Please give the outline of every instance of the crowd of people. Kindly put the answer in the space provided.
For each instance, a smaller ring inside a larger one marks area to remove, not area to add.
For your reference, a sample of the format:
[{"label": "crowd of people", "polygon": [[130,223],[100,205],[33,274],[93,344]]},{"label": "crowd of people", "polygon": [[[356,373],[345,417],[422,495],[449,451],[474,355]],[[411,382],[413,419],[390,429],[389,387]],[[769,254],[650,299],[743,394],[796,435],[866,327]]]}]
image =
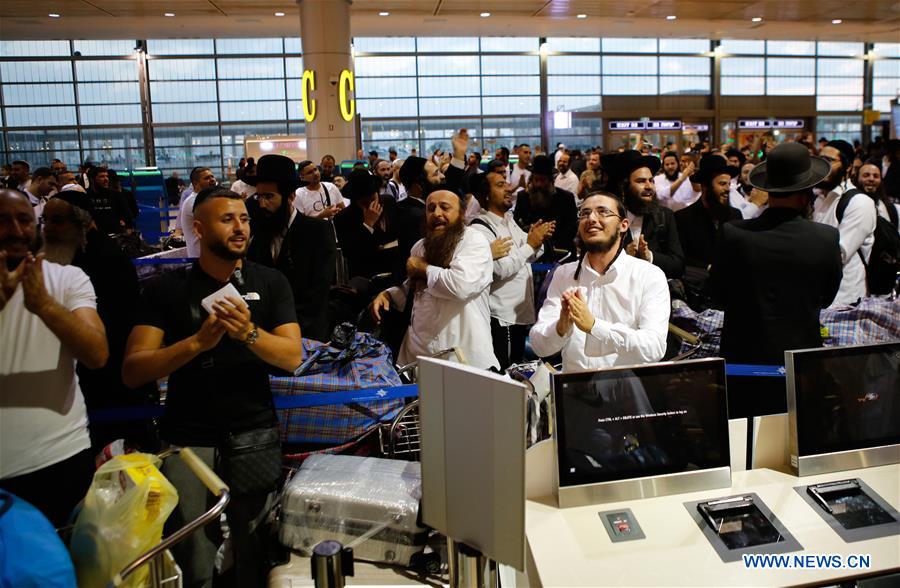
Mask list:
[{"label": "crowd of people", "polygon": [[[262,438],[277,425],[267,375],[290,375],[301,362],[301,337],[329,341],[334,325],[347,318],[337,311],[336,296],[351,297],[351,319],[365,309],[359,326],[377,332],[394,350],[399,364],[455,346],[475,368],[499,371],[524,360],[528,344],[538,357],[558,357],[565,371],[652,362],[665,357],[672,297],[683,297],[693,308],[723,308],[722,357],[733,363],[782,364],[784,350],[822,346],[819,310],[894,289],[874,279],[874,251],[886,234],[897,239],[900,190],[900,141],[875,142],[866,152],[840,139],[746,147],[701,145],[684,153],[640,145],[634,150],[538,153],[528,144],[497,149],[490,161],[471,148],[465,128],[453,135],[451,153],[401,159],[390,149],[385,160],[374,150],[349,170],[341,170],[331,154],[300,162],[277,154],[244,161],[229,189],[220,185],[212,169],[195,167],[183,193],[176,175],[165,182],[179,213],[172,230],[196,260],[190,267],[165,273],[140,287],[132,262],[111,236],[132,232],[138,212],[134,195],[120,186],[112,169],[87,165],[72,174],[60,160],[33,170],[23,161],[13,161],[0,190],[0,380],[0,486],[33,503],[60,527],[90,484],[95,451],[120,436],[153,451],[156,431],[129,423],[88,423],[87,408],[158,402],[157,380],[168,378],[165,408],[157,438],[163,445],[193,446],[204,460],[225,472],[243,434]],[[259,522],[270,504],[277,477],[234,486],[226,529],[191,537],[176,555],[188,579],[201,585],[216,573],[233,586],[263,586],[266,567]],[[205,490],[175,465],[166,471],[181,496],[173,526],[205,509]],[[780,409],[778,395],[735,391],[729,401],[733,416]],[[534,262],[558,264],[539,291],[531,268]],[[216,557],[223,536],[229,538],[231,557]]]}]

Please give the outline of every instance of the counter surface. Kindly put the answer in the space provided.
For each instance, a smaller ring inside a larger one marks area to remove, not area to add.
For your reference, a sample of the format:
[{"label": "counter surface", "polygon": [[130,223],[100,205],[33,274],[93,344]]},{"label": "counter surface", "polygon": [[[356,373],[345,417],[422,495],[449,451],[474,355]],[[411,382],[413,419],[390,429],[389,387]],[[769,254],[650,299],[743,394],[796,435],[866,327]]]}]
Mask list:
[{"label": "counter surface", "polygon": [[[900,464],[800,478],[772,470],[762,469],[733,473],[732,487],[701,492],[564,509],[557,509],[555,496],[531,500],[526,503],[526,531],[528,541],[530,572],[537,574],[543,586],[747,586],[803,585],[869,575],[900,569],[900,535],[846,544],[795,491],[793,487],[859,477],[894,508],[900,510]],[[840,554],[845,563],[848,555],[866,554],[871,556],[871,569],[750,569],[741,562],[723,563],[684,506],[684,502],[725,497],[746,492],[755,492],[803,546],[802,554]],[[630,507],[647,539],[612,543],[597,513]],[[539,585],[532,576],[531,585]]]}]

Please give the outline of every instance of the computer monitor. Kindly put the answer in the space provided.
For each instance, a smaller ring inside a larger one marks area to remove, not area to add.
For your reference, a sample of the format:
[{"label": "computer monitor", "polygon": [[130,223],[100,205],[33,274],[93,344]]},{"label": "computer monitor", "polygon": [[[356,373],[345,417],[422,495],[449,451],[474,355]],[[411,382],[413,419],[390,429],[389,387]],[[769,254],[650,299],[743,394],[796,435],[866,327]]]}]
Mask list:
[{"label": "computer monitor", "polygon": [[560,508],[726,487],[731,485],[725,365],[722,359],[703,359],[694,361],[671,362],[556,374],[552,380],[556,418],[555,437],[558,461],[557,470]]},{"label": "computer monitor", "polygon": [[810,349],[785,352],[788,399],[790,464],[796,475],[803,476],[900,462],[900,341],[880,344]]}]

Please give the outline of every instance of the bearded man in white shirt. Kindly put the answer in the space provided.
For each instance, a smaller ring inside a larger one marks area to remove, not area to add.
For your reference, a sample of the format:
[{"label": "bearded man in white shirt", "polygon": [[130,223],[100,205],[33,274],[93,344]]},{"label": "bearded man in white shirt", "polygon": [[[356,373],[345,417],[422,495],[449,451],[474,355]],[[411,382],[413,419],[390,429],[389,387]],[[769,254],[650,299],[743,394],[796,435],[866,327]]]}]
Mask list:
[{"label": "bearded man in white shirt", "polygon": [[465,226],[461,200],[455,193],[439,189],[427,196],[425,215],[426,228],[425,237],[413,245],[406,267],[408,278],[402,286],[390,288],[377,295],[370,308],[375,322],[381,322],[382,313],[392,307],[403,310],[409,302],[413,304],[410,323],[397,360],[403,365],[415,360],[420,356],[429,356],[453,346],[461,351],[470,365],[483,369],[498,368],[499,364],[493,352],[491,341],[489,299],[489,287],[492,281],[493,266],[490,242],[481,232]]},{"label": "bearded man in white shirt", "polygon": [[579,185],[579,178],[570,168],[570,155],[564,152],[557,157],[556,168],[558,172],[554,184],[557,188],[568,191],[576,195],[576,205]]},{"label": "bearded man in white shirt", "polygon": [[674,152],[666,152],[662,159],[662,173],[654,177],[657,198],[660,204],[674,211],[682,209],[696,201],[701,192],[695,192],[689,178],[695,171],[695,166],[691,158],[687,157],[680,167],[678,154]]},{"label": "bearded man in white shirt", "polygon": [[542,358],[562,351],[563,370],[591,369],[659,361],[665,353],[670,305],[670,298],[665,276],[661,269],[644,260],[622,253],[622,238],[629,229],[627,212],[621,200],[609,193],[595,193],[584,199],[579,208],[578,240],[582,256],[579,260],[559,267],[553,276],[546,299],[530,334],[532,348]]},{"label": "bearded man in white shirt", "polygon": [[503,174],[492,172],[480,176],[470,183],[474,195],[483,209],[470,223],[470,227],[481,232],[492,243],[499,239],[506,252],[500,256],[495,252],[493,263],[493,282],[490,287],[489,302],[494,353],[502,370],[523,360],[526,339],[531,325],[535,322],[534,291],[531,266],[543,253],[543,244],[552,237],[556,222],[539,220],[532,225],[527,233],[518,226],[512,214],[512,189]]}]

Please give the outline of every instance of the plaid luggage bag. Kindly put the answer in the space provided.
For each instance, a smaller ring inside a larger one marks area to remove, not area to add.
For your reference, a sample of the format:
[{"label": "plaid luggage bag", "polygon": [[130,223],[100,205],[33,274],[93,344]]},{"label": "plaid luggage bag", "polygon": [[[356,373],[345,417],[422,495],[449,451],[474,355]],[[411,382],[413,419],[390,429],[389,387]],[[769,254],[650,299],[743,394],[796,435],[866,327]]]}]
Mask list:
[{"label": "plaid luggage bag", "polygon": [[[402,383],[392,364],[390,352],[384,344],[367,333],[357,333],[352,344],[345,350],[329,348],[303,377],[270,377],[270,387],[276,401],[281,396],[324,395],[361,389],[398,386]],[[404,406],[403,398],[388,399],[346,404],[337,401],[333,404],[325,403],[321,406],[281,409],[277,410],[283,443],[308,446],[317,445],[321,448],[345,444],[358,438],[379,424],[393,419]],[[303,339],[303,356],[307,357],[326,344],[313,340]]]}]

